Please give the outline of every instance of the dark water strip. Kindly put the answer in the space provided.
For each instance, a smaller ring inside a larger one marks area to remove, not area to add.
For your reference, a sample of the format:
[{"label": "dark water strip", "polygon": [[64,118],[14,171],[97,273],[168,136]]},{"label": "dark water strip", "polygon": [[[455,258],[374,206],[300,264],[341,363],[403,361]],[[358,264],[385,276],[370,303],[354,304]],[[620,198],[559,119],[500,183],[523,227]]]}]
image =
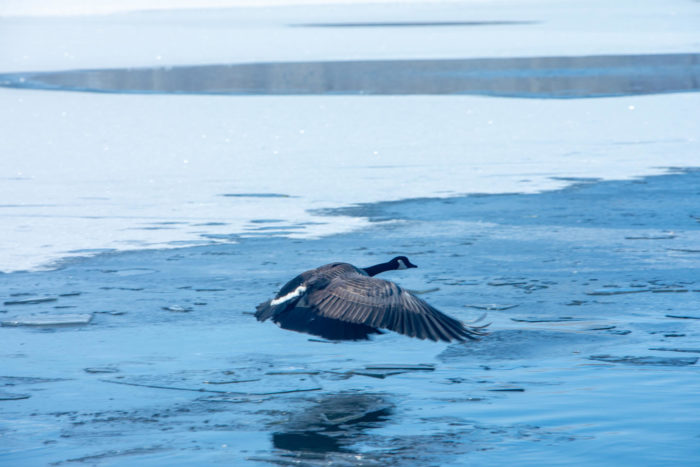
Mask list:
[{"label": "dark water strip", "polygon": [[[451,218],[471,222],[489,222],[523,228],[527,226],[544,226],[621,229],[638,229],[650,238],[661,237],[656,242],[686,241],[681,237],[673,237],[666,235],[649,235],[649,233],[664,233],[671,231],[698,230],[698,224],[693,218],[700,210],[700,167],[688,168],[669,168],[669,173],[634,181],[582,181],[563,189],[533,194],[510,193],[481,195],[475,194],[443,199],[427,198],[361,204],[340,208],[313,210],[316,215],[330,215],[368,218],[371,222],[404,221],[439,222],[445,219],[445,208]],[[590,291],[597,295],[612,295],[648,292],[658,287],[610,289],[606,292]],[[519,281],[497,281],[488,284],[494,286],[518,285]],[[640,242],[631,236],[622,234],[619,238],[626,243]],[[674,313],[673,316],[696,315],[700,318],[700,312]],[[606,209],[607,200],[615,200],[613,209]],[[673,211],[666,208],[669,204],[673,204]],[[620,196],[621,191],[625,193],[624,198]],[[669,193],[669,185],[674,193]]]},{"label": "dark water strip", "polygon": [[379,27],[383,28],[388,27],[464,27],[487,26],[499,26],[528,25],[539,24],[539,21],[517,21],[497,20],[495,21],[443,21],[421,22],[349,22],[327,23],[310,23],[294,24],[290,26],[295,27],[320,28],[368,28]]},{"label": "dark water strip", "polygon": [[141,68],[105,69],[18,73],[0,75],[0,87],[71,91],[119,93],[267,95],[429,95],[464,94],[509,97],[540,98],[583,98],[697,91],[700,87],[700,53],[680,54],[580,56],[576,57],[538,57],[416,60],[383,60],[262,63]]}]

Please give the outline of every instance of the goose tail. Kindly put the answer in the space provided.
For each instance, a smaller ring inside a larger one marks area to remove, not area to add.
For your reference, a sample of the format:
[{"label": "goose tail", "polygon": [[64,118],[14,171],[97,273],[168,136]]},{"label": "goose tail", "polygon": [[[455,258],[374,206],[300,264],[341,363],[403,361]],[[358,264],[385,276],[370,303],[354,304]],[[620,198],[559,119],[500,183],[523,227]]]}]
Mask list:
[{"label": "goose tail", "polygon": [[277,314],[281,310],[276,310],[278,306],[271,306],[272,299],[262,303],[257,306],[255,316],[258,321],[263,322],[271,318]]},{"label": "goose tail", "polygon": [[259,322],[263,322],[268,319],[275,318],[285,311],[293,308],[297,305],[301,298],[301,294],[288,298],[284,297],[281,299],[277,298],[266,301],[257,306],[255,316]]}]

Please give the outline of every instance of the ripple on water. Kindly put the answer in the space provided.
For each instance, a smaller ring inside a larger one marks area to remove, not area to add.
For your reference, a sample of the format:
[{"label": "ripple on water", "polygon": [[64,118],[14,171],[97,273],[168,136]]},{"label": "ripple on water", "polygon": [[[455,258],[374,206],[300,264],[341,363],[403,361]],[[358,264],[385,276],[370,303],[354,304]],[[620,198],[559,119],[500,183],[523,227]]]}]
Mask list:
[{"label": "ripple on water", "polygon": [[322,388],[312,374],[268,374],[254,368],[232,370],[200,370],[184,371],[166,374],[132,375],[124,375],[102,381],[110,383],[149,388],[157,390],[168,390],[198,392],[228,395],[260,396],[301,392],[316,391]]},{"label": "ripple on water", "polygon": [[13,305],[30,305],[39,304],[58,301],[56,297],[43,297],[41,298],[33,298],[14,300],[9,300],[4,302],[4,305],[10,306]]},{"label": "ripple on water", "polygon": [[3,320],[0,324],[3,326],[31,326],[42,327],[60,326],[83,325],[89,324],[93,317],[93,313],[61,314],[45,314],[36,313],[16,316]]},{"label": "ripple on water", "polygon": [[588,358],[594,360],[612,363],[617,363],[629,365],[643,365],[666,366],[684,366],[693,365],[698,361],[698,357],[667,357],[645,356],[623,356],[601,355],[593,355]]},{"label": "ripple on water", "polygon": [[0,401],[11,401],[16,400],[27,399],[31,397],[31,395],[27,394],[23,394],[4,392],[6,391],[0,391]]},{"label": "ripple on water", "polygon": [[661,351],[679,352],[692,353],[700,353],[700,348],[680,348],[660,347],[654,347],[656,348],[651,348],[648,350]]},{"label": "ripple on water", "polygon": [[570,353],[572,348],[580,350],[582,345],[599,345],[611,338],[598,334],[591,334],[575,332],[562,332],[543,330],[496,330],[477,341],[450,345],[436,357],[443,362],[450,362],[475,360],[479,361],[492,360],[524,360],[539,356],[551,357],[556,356],[557,348]]}]

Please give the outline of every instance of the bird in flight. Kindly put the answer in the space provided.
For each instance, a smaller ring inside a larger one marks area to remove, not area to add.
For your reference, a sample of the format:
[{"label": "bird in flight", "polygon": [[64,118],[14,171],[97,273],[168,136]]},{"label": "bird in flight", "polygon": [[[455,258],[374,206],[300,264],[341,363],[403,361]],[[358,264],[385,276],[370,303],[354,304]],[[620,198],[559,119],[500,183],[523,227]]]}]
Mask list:
[{"label": "bird in flight", "polygon": [[417,268],[404,256],[397,256],[389,261],[366,268],[359,268],[347,263],[332,263],[302,273],[284,285],[274,298],[258,305],[255,317],[261,322],[270,319],[284,329],[306,333],[332,340],[366,340],[372,334],[382,334],[382,328],[413,337],[447,342],[475,339],[486,333],[482,330],[487,326],[468,326],[438,310],[393,282],[372,277],[384,271]]}]

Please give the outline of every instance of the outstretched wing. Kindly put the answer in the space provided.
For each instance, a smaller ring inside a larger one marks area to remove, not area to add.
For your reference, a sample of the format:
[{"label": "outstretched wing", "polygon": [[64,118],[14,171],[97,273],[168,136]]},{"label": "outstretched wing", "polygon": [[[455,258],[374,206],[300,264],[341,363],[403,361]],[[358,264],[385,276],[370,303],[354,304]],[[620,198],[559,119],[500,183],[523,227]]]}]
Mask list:
[{"label": "outstretched wing", "polygon": [[392,282],[358,274],[332,279],[325,288],[311,291],[306,297],[309,306],[316,310],[319,315],[328,318],[390,330],[421,339],[441,340],[445,341],[473,339],[482,334],[479,327],[466,327],[460,322],[442,313],[430,305]]}]

